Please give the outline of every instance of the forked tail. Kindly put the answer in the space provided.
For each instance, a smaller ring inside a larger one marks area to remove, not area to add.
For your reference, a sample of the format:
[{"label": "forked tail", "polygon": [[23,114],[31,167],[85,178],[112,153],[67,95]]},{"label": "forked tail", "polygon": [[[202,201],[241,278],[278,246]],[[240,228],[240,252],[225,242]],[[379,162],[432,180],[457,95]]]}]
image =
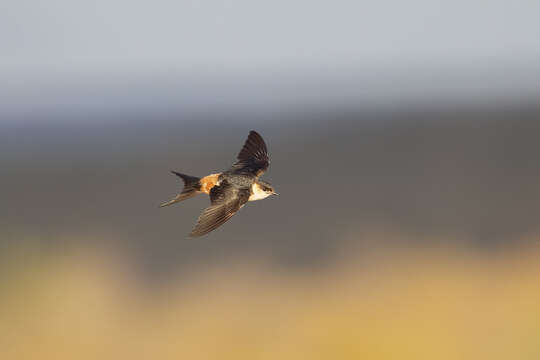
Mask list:
[{"label": "forked tail", "polygon": [[182,179],[184,183],[184,187],[181,193],[179,194],[173,199],[160,205],[160,207],[168,206],[173,204],[190,198],[198,194],[200,189],[200,181],[199,183],[200,178],[187,175],[174,171],[170,171],[174,174],[178,176]]}]

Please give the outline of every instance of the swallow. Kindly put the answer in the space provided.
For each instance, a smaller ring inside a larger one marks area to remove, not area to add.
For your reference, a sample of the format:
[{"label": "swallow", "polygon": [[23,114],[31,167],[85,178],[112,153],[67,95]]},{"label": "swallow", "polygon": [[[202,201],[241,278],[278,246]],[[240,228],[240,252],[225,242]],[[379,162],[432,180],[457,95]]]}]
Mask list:
[{"label": "swallow", "polygon": [[271,184],[259,179],[268,168],[270,163],[266,145],[260,134],[255,131],[250,131],[249,135],[237,157],[237,161],[227,170],[220,173],[214,173],[201,178],[187,175],[174,171],[170,171],[184,181],[183,191],[171,200],[160,205],[160,207],[165,207],[201,194],[209,194],[211,205],[204,210],[199,217],[197,223],[189,235],[191,237],[200,237],[214,230],[226,222],[249,201],[261,200],[271,195],[277,195]]}]

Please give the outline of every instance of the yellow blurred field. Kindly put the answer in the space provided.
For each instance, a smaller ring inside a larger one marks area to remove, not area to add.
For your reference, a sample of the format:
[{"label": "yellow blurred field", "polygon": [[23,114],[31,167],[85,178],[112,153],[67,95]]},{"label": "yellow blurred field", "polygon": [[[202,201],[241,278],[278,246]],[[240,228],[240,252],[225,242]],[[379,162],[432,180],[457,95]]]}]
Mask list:
[{"label": "yellow blurred field", "polygon": [[391,251],[390,255],[378,250],[368,254],[353,251],[347,259],[317,271],[284,271],[255,262],[230,261],[205,270],[198,269],[168,286],[152,290],[140,285],[128,264],[97,252],[75,251],[61,257],[41,258],[22,253],[3,268],[0,303],[0,336],[2,359],[326,359],[539,359],[540,352],[540,249],[529,248],[485,255],[465,250],[445,249]]}]

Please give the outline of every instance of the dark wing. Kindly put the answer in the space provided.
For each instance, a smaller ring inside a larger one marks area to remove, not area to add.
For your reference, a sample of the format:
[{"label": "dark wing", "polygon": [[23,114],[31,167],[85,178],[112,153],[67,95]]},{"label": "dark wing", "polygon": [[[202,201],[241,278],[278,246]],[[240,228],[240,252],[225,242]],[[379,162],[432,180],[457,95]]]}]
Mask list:
[{"label": "dark wing", "polygon": [[247,202],[250,195],[250,191],[249,188],[241,188],[231,185],[224,179],[221,184],[213,187],[210,192],[211,206],[205,209],[200,216],[196,225],[190,234],[191,237],[198,237],[207,234],[223,224],[229,219]]},{"label": "dark wing", "polygon": [[235,173],[250,174],[248,175],[261,176],[266,171],[270,163],[266,145],[261,135],[254,131],[250,131],[249,135],[243,147],[237,157],[238,161],[233,165],[232,169]]}]

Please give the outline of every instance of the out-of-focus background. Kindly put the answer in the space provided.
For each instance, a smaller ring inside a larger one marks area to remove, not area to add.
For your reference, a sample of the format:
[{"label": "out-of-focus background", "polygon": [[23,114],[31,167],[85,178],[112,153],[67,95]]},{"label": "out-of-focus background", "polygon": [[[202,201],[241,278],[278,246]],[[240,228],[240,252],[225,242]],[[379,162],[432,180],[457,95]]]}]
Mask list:
[{"label": "out-of-focus background", "polygon": [[[90,2],[61,0],[42,2],[30,0],[4,3],[0,16],[0,353],[2,359],[519,359],[540,359],[540,158],[540,4],[529,1],[331,1],[155,1],[99,0]],[[202,196],[164,209],[157,207],[181,190],[182,182],[168,171],[172,169],[198,176],[223,170],[232,164],[250,129],[258,130],[268,142],[272,163],[265,177],[281,195],[249,204],[225,225],[202,239],[186,237],[208,200]]]}]

